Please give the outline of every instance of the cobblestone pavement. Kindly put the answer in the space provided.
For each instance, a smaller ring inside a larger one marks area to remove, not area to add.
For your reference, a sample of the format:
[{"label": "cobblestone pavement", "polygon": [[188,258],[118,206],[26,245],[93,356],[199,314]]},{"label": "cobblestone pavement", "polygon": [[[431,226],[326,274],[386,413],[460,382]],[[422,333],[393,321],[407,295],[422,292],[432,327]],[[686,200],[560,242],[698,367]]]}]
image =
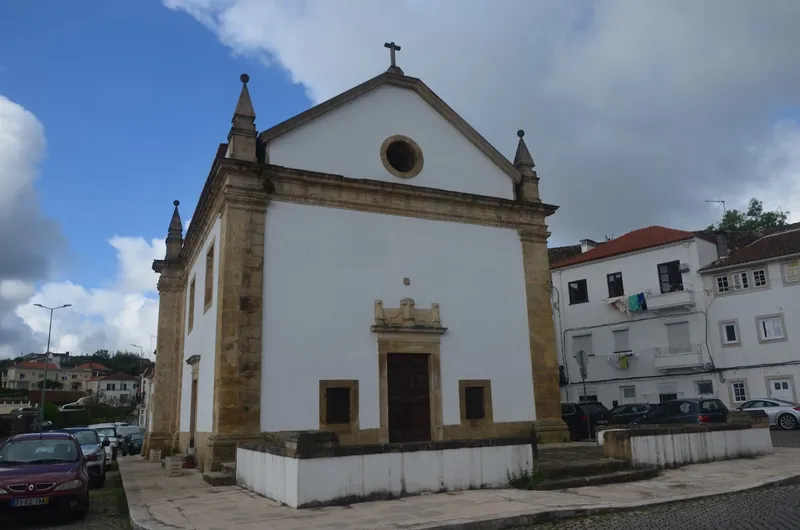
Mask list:
[{"label": "cobblestone pavement", "polygon": [[651,529],[668,530],[716,530],[722,528],[729,530],[795,530],[800,528],[800,505],[796,502],[800,495],[800,486],[794,485],[749,491],[717,497],[676,503],[663,506],[560,521],[527,527],[528,530],[643,530]]},{"label": "cobblestone pavement", "polygon": [[800,430],[796,429],[792,431],[774,430],[771,431],[771,435],[774,447],[800,447]]},{"label": "cobblestone pavement", "polygon": [[121,479],[118,471],[108,470],[104,488],[91,490],[90,511],[85,520],[79,521],[67,521],[61,522],[63,518],[53,519],[43,519],[7,526],[5,522],[0,523],[0,527],[4,530],[130,530],[130,525],[126,501]]}]

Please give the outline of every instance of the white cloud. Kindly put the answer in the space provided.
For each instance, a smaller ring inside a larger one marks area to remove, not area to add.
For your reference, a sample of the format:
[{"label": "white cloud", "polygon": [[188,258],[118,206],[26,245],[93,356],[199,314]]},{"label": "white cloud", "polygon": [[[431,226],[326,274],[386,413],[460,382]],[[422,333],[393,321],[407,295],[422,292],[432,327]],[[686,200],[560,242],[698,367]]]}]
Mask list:
[{"label": "white cloud", "polygon": [[[656,222],[682,228],[702,228],[719,217],[705,199],[723,198],[734,208],[746,204],[740,190],[753,189],[756,197],[781,196],[777,175],[757,176],[764,161],[747,146],[771,142],[774,110],[800,106],[800,31],[800,1],[772,0],[769,10],[748,0],[671,0],[612,0],[589,3],[510,0],[501,3],[472,0],[411,0],[330,2],[326,0],[162,0],[169,9],[184,10],[212,30],[234,52],[281,64],[317,103],[347,89],[387,68],[388,54],[382,43],[393,39],[403,47],[397,58],[407,75],[420,77],[508,156],[514,155],[516,129],[524,128],[539,171],[544,199],[562,207],[552,220],[556,240],[568,241],[622,232]],[[269,93],[270,87],[251,83],[251,93]],[[773,183],[768,190],[755,183],[762,177]]]},{"label": "white cloud", "polygon": [[52,307],[68,303],[73,306],[54,312],[51,350],[90,353],[98,349],[133,349],[131,343],[140,344],[149,352],[151,342],[150,337],[157,329],[157,302],[155,295],[157,276],[151,269],[152,259],[164,257],[165,242],[157,240],[147,241],[140,237],[112,237],[108,242],[116,249],[118,270],[115,282],[108,289],[88,289],[70,282],[49,282],[52,256],[57,255],[62,243],[56,224],[42,216],[34,190],[38,169],[46,144],[43,127],[33,114],[5,97],[0,96],[0,249],[0,358],[46,349],[50,312],[33,305],[37,303]]}]

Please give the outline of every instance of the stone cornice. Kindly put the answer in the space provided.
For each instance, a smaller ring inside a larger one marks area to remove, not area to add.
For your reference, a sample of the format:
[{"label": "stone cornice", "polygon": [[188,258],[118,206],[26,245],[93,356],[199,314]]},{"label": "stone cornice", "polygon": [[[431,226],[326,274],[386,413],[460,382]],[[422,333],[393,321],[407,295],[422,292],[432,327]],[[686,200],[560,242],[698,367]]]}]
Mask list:
[{"label": "stone cornice", "polygon": [[525,230],[547,234],[544,219],[556,211],[557,207],[539,202],[525,202],[416,186],[408,184],[349,178],[341,176],[264,164],[262,172],[270,187],[270,196],[273,200],[429,219]]},{"label": "stone cornice", "polygon": [[555,212],[558,207],[537,201],[527,202],[421,187],[405,184],[353,178],[260,163],[235,160],[218,157],[213,164],[192,217],[178,261],[185,270],[196,258],[218,214],[226,203],[257,209],[265,208],[270,200],[347,209],[369,212],[514,229],[540,241],[545,241],[549,235],[544,219]]}]

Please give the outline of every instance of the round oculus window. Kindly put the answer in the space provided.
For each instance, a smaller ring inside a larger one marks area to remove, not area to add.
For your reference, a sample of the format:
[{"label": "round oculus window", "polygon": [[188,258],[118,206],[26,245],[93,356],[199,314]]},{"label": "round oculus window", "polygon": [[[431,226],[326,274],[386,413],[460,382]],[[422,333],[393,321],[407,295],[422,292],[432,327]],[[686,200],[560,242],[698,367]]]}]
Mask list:
[{"label": "round oculus window", "polygon": [[407,137],[399,135],[395,135],[386,139],[381,148],[381,157],[384,165],[389,172],[398,177],[403,178],[410,178],[416,176],[421,171],[423,162],[422,153],[419,147],[414,141]]}]

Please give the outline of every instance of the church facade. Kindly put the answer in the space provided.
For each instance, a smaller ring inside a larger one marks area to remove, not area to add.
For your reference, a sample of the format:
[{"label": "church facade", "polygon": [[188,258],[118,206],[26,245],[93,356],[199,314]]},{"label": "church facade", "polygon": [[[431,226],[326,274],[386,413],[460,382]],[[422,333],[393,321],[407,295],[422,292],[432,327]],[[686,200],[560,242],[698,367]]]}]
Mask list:
[{"label": "church facade", "polygon": [[568,441],[567,429],[561,420],[556,347],[551,308],[546,218],[557,209],[541,201],[533,161],[520,130],[514,163],[505,158],[426,86],[394,65],[386,72],[259,134],[245,76],[226,145],[221,144],[184,239],[177,200],[168,232],[166,257],[154,263],[160,293],[154,411],[145,449],[160,449],[166,454],[193,449],[206,471],[234,458],[236,445],[302,430],[335,430],[342,444],[395,443],[530,435],[534,426],[540,441]]}]

